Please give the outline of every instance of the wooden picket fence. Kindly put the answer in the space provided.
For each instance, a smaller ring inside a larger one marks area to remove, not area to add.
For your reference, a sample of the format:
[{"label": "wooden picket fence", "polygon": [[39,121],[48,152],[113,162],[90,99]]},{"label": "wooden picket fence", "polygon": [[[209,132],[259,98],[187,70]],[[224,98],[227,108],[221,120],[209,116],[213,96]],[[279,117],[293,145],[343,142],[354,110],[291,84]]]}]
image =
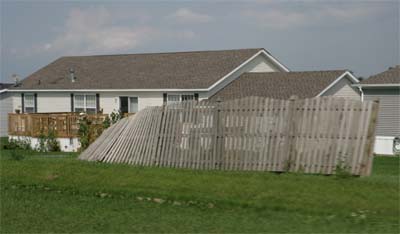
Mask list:
[{"label": "wooden picket fence", "polygon": [[125,163],[137,165],[216,170],[243,170],[316,173],[325,174],[334,174],[337,168],[344,169],[355,175],[370,175],[373,157],[373,146],[378,107],[378,102],[363,102],[339,98],[326,97],[307,99],[278,100],[258,97],[249,97],[225,102],[213,102],[207,101],[195,102],[191,101],[173,104],[162,107],[149,107],[128,118],[123,119],[108,129],[86,150],[80,155],[80,159],[101,161],[112,163]]}]

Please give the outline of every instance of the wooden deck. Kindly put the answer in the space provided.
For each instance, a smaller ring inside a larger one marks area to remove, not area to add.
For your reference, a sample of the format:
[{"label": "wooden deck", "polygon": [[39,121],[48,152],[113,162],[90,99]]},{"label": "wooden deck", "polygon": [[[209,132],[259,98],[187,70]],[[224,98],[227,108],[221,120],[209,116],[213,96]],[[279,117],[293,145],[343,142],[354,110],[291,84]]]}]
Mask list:
[{"label": "wooden deck", "polygon": [[[23,136],[38,137],[42,134],[47,134],[50,130],[54,131],[56,137],[65,138],[72,138],[78,136],[79,122],[80,117],[79,113],[71,113],[30,113],[18,114],[12,113],[8,114],[8,135],[17,136]],[[85,115],[90,119],[99,123],[97,124],[102,124],[107,115],[105,114],[96,114],[92,115]]]}]

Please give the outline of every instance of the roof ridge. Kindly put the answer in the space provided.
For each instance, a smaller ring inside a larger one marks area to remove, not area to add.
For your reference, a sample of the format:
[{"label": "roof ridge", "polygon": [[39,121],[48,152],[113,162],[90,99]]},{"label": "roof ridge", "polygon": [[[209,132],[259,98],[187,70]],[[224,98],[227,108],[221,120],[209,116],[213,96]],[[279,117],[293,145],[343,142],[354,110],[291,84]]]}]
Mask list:
[{"label": "roof ridge", "polygon": [[215,50],[204,50],[184,51],[164,52],[156,52],[144,53],[140,53],[112,54],[108,54],[88,55],[79,55],[63,56],[59,58],[65,58],[84,57],[100,57],[105,56],[103,57],[110,56],[120,56],[139,55],[153,55],[160,54],[158,55],[165,54],[176,54],[193,53],[210,52],[214,52],[233,51],[254,50],[264,50],[269,53],[268,51],[267,51],[263,48],[243,48],[239,49],[235,49]]}]

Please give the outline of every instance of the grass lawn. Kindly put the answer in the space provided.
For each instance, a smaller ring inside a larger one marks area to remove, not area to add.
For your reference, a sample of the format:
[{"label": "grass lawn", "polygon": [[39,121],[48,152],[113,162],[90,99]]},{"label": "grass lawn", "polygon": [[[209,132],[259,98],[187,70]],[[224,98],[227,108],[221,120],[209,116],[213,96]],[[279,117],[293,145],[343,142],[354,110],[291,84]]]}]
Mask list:
[{"label": "grass lawn", "polygon": [[267,232],[281,232],[304,233],[313,232],[346,233],[399,233],[399,158],[376,157],[372,176],[363,178],[292,174],[283,174],[251,172],[194,171],[163,168],[148,168],[85,162],[76,159],[76,154],[54,153],[41,154],[17,151],[27,157],[19,161],[11,159],[10,151],[2,150],[0,159],[1,167],[1,219],[0,228],[1,233],[18,232],[75,232],[147,232],[207,232],[237,232],[244,233]]}]

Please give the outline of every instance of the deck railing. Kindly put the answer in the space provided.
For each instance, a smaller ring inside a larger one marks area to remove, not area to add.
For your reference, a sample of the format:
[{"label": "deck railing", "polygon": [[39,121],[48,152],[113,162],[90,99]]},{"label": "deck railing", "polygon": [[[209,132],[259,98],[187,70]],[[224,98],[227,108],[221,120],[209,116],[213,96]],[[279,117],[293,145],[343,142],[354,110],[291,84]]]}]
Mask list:
[{"label": "deck railing", "polygon": [[[78,113],[28,113],[21,114],[10,113],[8,116],[8,134],[14,136],[23,136],[38,137],[42,134],[47,134],[51,131],[53,131],[56,137],[67,138],[77,137],[79,128],[79,119],[83,117]],[[98,124],[102,124],[107,115],[105,114],[94,114],[90,115],[86,115],[88,119],[93,121]]]}]

